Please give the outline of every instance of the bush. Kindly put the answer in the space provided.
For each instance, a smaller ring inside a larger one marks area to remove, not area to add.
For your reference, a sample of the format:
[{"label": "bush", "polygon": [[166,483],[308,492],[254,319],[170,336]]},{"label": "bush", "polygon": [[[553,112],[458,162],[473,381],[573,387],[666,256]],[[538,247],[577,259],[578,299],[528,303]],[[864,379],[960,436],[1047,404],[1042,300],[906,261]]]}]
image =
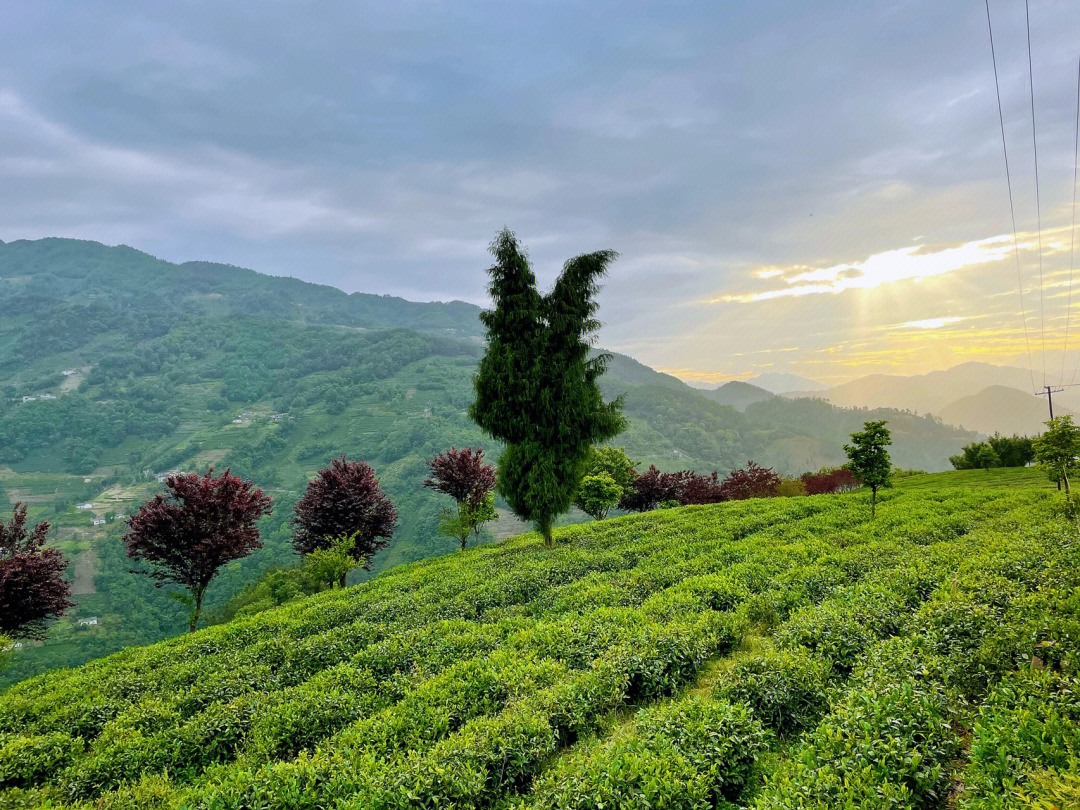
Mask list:
[{"label": "bush", "polygon": [[816,723],[827,710],[831,673],[830,663],[800,650],[793,651],[775,650],[749,659],[738,661],[716,686],[715,694],[722,699],[747,705],[761,722],[782,736],[789,736],[800,732]]},{"label": "bush", "polygon": [[754,775],[756,758],[766,747],[766,734],[745,707],[703,698],[693,698],[641,711],[628,731],[618,731],[612,739],[593,747],[588,747],[562,760],[542,777],[535,790],[535,807],[558,809],[610,807],[627,808],[702,808],[715,806],[720,802],[740,798]]}]

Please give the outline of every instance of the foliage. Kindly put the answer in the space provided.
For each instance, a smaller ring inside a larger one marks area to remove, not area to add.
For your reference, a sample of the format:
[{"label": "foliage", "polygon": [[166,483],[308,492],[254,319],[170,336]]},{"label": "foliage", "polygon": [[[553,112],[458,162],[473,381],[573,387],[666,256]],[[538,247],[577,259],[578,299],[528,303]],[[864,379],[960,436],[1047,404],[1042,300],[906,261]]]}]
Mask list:
[{"label": "foliage", "polygon": [[[382,490],[371,466],[364,462],[349,461],[342,456],[333,460],[330,466],[319,471],[294,507],[294,547],[299,554],[308,555],[318,549],[328,549],[345,536],[352,539],[351,553],[358,566],[368,566],[372,556],[387,544],[397,524],[398,516],[396,508]],[[345,578],[342,574],[338,583],[344,588]]]},{"label": "foliage", "polygon": [[625,492],[631,487],[638,474],[635,468],[635,462],[630,459],[624,448],[607,445],[597,445],[590,448],[585,473],[587,475],[607,474]]},{"label": "foliage", "polygon": [[332,587],[334,583],[343,583],[351,570],[364,564],[364,560],[357,560],[355,556],[355,535],[336,539],[327,547],[314,548],[304,559],[303,566],[316,582],[327,584]]},{"label": "foliage", "polygon": [[596,520],[602,520],[606,518],[609,511],[617,505],[622,497],[624,490],[606,471],[588,474],[582,479],[575,502],[585,513]]},{"label": "foliage", "polygon": [[272,498],[227,470],[215,478],[212,468],[201,476],[193,473],[168,476],[166,482],[167,494],[155,496],[127,521],[129,528],[123,539],[129,558],[150,564],[151,569],[140,569],[159,586],[175,582],[187,589],[192,600],[189,631],[194,632],[200,617],[205,590],[225,564],[244,557],[262,546],[255,523],[262,516],[270,513]]},{"label": "foliage", "polygon": [[852,491],[859,487],[860,483],[849,469],[841,467],[841,468],[822,469],[816,473],[806,473],[801,476],[801,480],[805,486],[807,495],[830,494]]},{"label": "foliage", "polygon": [[474,536],[475,540],[479,541],[484,525],[497,517],[494,494],[490,492],[481,501],[475,501],[470,499],[460,502],[455,510],[447,510],[439,527],[440,532],[457,540],[460,544],[460,550],[464,551],[470,534]]},{"label": "foliage", "polygon": [[499,461],[498,490],[518,516],[533,523],[550,546],[554,519],[568,510],[578,489],[591,446],[617,435],[625,427],[620,401],[604,402],[598,382],[607,362],[607,355],[590,356],[589,341],[599,325],[596,319],[598,283],[616,254],[607,250],[570,258],[550,293],[543,297],[537,290],[534,275],[512,232],[502,231],[491,246],[497,263],[490,269],[493,307],[479,316],[487,331],[487,347],[475,378],[476,398],[469,413],[479,426],[506,445]]},{"label": "foliage", "polygon": [[1070,476],[1080,465],[1080,427],[1074,425],[1071,416],[1067,415],[1053,418],[1047,421],[1047,430],[1035,440],[1034,447],[1037,461],[1046,471],[1052,481],[1064,483],[1066,495],[1070,494]]},{"label": "foliage", "polygon": [[483,450],[467,448],[459,450],[453,447],[432,458],[428,463],[431,476],[424,481],[424,486],[449,495],[456,501],[456,509],[444,511],[439,528],[440,532],[460,542],[460,549],[464,551],[470,533],[479,540],[484,525],[497,517],[493,491],[496,485],[495,468],[483,462]]},{"label": "foliage", "polygon": [[731,702],[744,704],[751,708],[755,717],[782,736],[790,736],[815,725],[828,709],[828,692],[832,674],[830,663],[801,649],[771,651],[737,663],[721,680],[716,689],[716,695]]},{"label": "foliage", "polygon": [[467,502],[474,504],[482,503],[495,488],[496,482],[495,467],[483,462],[483,448],[465,448],[461,450],[452,447],[434,457],[427,463],[431,474],[424,482],[424,486],[450,496],[460,505]]},{"label": "foliage", "polygon": [[0,641],[8,643],[18,638],[44,638],[47,622],[62,615],[74,605],[70,600],[71,585],[62,578],[68,563],[59,550],[45,545],[49,529],[48,522],[38,523],[32,531],[27,531],[27,508],[25,504],[15,503],[11,520],[6,523],[0,522]]},{"label": "foliage", "polygon": [[681,498],[686,476],[686,472],[670,473],[663,473],[651,464],[645,472],[635,477],[618,505],[622,509],[641,512],[653,510],[663,504],[671,502],[678,503]]},{"label": "foliage", "polygon": [[745,468],[734,470],[726,477],[720,485],[719,490],[722,500],[743,500],[752,498],[775,497],[781,482],[780,476],[771,469],[762,467],[752,461],[748,461]]},{"label": "foliage", "polygon": [[892,442],[891,435],[884,420],[866,422],[862,431],[851,434],[851,444],[844,444],[844,450],[848,457],[848,467],[856,478],[871,489],[871,511],[872,517],[876,515],[877,492],[881,488],[891,486],[892,463],[887,448]]},{"label": "foliage", "polygon": [[802,497],[808,494],[804,482],[798,478],[783,478],[780,483],[775,493],[777,497]]},{"label": "foliage", "polygon": [[1035,459],[1035,440],[1029,437],[1019,436],[1006,437],[996,433],[985,441],[971,443],[963,447],[961,454],[948,457],[954,469],[987,469],[1000,466],[1009,467],[1025,467]]}]

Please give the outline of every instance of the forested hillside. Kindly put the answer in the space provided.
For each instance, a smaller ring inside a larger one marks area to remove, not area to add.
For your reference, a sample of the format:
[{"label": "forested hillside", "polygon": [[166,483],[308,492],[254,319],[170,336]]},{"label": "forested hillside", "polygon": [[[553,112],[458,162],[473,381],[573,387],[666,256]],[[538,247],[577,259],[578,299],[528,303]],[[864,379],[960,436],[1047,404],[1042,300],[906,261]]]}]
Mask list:
[{"label": "forested hillside", "polygon": [[[70,240],[0,243],[0,507],[28,501],[32,520],[49,519],[55,541],[71,559],[76,609],[52,629],[46,646],[22,650],[5,676],[13,680],[53,666],[73,664],[128,645],[155,641],[183,629],[183,609],[143,579],[132,577],[121,547],[122,518],[160,487],[159,477],[167,471],[230,467],[275,497],[274,513],[261,523],[266,548],[228,568],[207,595],[211,609],[269,567],[290,562],[290,508],[313,473],[338,454],[370,460],[399,509],[401,523],[389,548],[374,560],[374,570],[452,550],[453,542],[437,535],[440,496],[419,486],[427,457],[451,445],[486,444],[465,413],[481,343],[477,307],[464,303],[413,303],[396,298],[359,294],[210,263],[169,264],[129,248]],[[608,396],[623,394],[630,427],[618,440],[641,465],[724,472],[751,459],[792,474],[843,461],[841,443],[868,418],[888,418],[896,441],[893,457],[899,466],[939,469],[974,436],[910,414],[836,409],[820,401],[776,399],[750,404],[743,414],[629,358],[616,356],[602,382]],[[495,530],[499,537],[521,529],[504,509]]]}]

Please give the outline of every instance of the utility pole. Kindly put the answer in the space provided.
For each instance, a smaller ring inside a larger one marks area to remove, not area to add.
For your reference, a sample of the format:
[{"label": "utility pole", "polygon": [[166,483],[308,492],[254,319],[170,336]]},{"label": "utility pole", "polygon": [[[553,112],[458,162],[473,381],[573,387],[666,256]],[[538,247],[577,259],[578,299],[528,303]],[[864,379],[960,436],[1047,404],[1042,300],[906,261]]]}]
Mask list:
[{"label": "utility pole", "polygon": [[1043,385],[1043,391],[1037,394],[1039,396],[1047,396],[1048,400],[1049,414],[1050,419],[1054,418],[1052,399],[1052,394],[1063,391],[1063,388],[1055,388],[1049,385]]},{"label": "utility pole", "polygon": [[[1052,394],[1054,393],[1063,391],[1063,388],[1054,388],[1049,385],[1043,385],[1043,392],[1038,394],[1039,396],[1046,395],[1048,400],[1049,414],[1050,420],[1054,419],[1052,400]],[[1057,483],[1057,487],[1060,492],[1061,488],[1060,479]]]}]

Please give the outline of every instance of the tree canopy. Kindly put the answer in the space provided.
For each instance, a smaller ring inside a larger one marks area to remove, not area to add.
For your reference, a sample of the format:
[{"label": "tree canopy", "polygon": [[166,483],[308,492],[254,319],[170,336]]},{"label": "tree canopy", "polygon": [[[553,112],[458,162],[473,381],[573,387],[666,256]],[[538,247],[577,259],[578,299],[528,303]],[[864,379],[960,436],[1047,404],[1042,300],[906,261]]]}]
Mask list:
[{"label": "tree canopy", "polygon": [[31,531],[27,531],[27,505],[16,502],[11,520],[7,523],[0,522],[0,638],[44,638],[47,621],[60,616],[75,603],[70,601],[70,585],[62,578],[68,563],[59,550],[45,545],[49,527],[49,522],[38,523]]}]

